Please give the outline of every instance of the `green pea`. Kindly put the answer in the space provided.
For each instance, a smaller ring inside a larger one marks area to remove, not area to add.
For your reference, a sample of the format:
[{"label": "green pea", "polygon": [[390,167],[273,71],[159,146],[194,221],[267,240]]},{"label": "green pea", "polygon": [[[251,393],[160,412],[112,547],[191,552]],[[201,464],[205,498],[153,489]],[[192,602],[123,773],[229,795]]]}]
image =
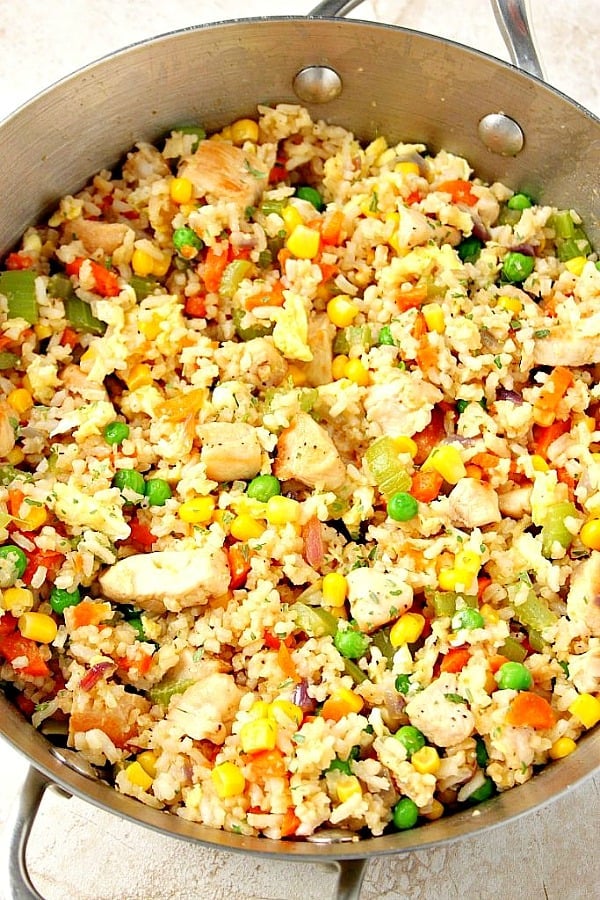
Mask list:
[{"label": "green pea", "polygon": [[105,440],[108,444],[115,445],[119,445],[126,439],[129,437],[130,431],[129,425],[128,424],[118,421],[110,422],[104,427],[103,434]]},{"label": "green pea", "polygon": [[410,725],[404,725],[393,735],[405,748],[409,759],[416,752],[426,745],[426,739],[422,732],[414,726]]},{"label": "green pea", "polygon": [[523,193],[516,193],[508,200],[507,205],[509,209],[516,210],[523,210],[532,207],[532,201],[530,197]]},{"label": "green pea", "polygon": [[404,522],[411,520],[415,517],[418,511],[418,501],[409,493],[400,491],[393,494],[390,498],[387,504],[387,508],[388,516],[395,521]]},{"label": "green pea", "polygon": [[[173,244],[176,250],[186,258],[190,258],[196,254],[204,246],[203,242],[193,230],[186,225],[175,230],[173,234]],[[191,248],[192,253],[184,248]]]},{"label": "green pea", "polygon": [[168,482],[160,478],[152,478],[145,482],[145,495],[150,506],[164,506],[167,500],[172,497],[172,492]]},{"label": "green pea", "polygon": [[485,742],[482,737],[476,737],[476,748],[475,752],[476,758],[477,763],[481,769],[486,767],[489,760],[489,756],[487,750]]},{"label": "green pea", "polygon": [[480,803],[490,798],[495,792],[495,783],[490,777],[486,777],[484,782],[482,785],[469,795],[468,800],[470,802]]},{"label": "green pea", "polygon": [[360,659],[365,653],[371,640],[365,635],[358,631],[349,628],[344,630],[338,630],[334,637],[334,645],[341,655],[349,659]]},{"label": "green pea", "polygon": [[479,257],[483,244],[481,240],[474,236],[470,236],[461,242],[456,249],[459,256],[462,261],[472,263],[476,262]]},{"label": "green pea", "polygon": [[396,344],[389,325],[385,325],[380,329],[378,337],[378,345],[380,346],[387,345],[391,346],[395,346]]},{"label": "green pea", "polygon": [[319,192],[315,188],[308,186],[301,186],[295,189],[295,195],[300,199],[310,202],[318,211],[322,211],[325,208],[325,204]]},{"label": "green pea", "polygon": [[69,591],[61,588],[53,587],[50,596],[50,605],[54,612],[62,614],[66,608],[78,605],[81,601],[81,596],[78,587],[73,591]]},{"label": "green pea", "polygon": [[22,577],[26,569],[28,560],[23,550],[19,546],[9,544],[0,548],[0,558],[5,559],[11,564],[12,568],[4,569],[0,574],[0,587],[4,588],[9,587],[14,584],[16,580]]},{"label": "green pea", "polygon": [[145,641],[146,637],[143,625],[140,617],[134,617],[127,620],[129,625],[133,628],[136,634],[136,639],[140,641]]},{"label": "green pea", "polygon": [[502,665],[495,674],[495,679],[500,689],[527,690],[532,686],[533,680],[530,672],[523,663],[509,661]]},{"label": "green pea", "polygon": [[402,797],[393,808],[393,822],[395,827],[399,830],[406,830],[414,827],[418,819],[418,808],[415,802],[408,797]]},{"label": "green pea", "polygon": [[275,476],[268,474],[263,474],[255,477],[248,485],[247,493],[250,498],[263,502],[267,502],[271,497],[280,495],[281,491],[281,485],[279,481]]},{"label": "green pea", "polygon": [[470,401],[462,399],[458,399],[455,404],[456,411],[460,414],[462,414],[470,404]]},{"label": "green pea", "polygon": [[461,628],[470,629],[482,628],[485,624],[484,618],[478,610],[470,607],[465,607],[457,612],[453,617],[451,623],[453,629],[457,630]]},{"label": "green pea", "polygon": [[146,485],[143,476],[134,469],[119,469],[115,474],[112,481],[113,486],[118,487],[121,493],[127,492],[133,492],[142,496],[145,494],[145,489]]},{"label": "green pea", "polygon": [[533,272],[535,265],[535,258],[519,252],[509,252],[506,256],[502,268],[502,274],[505,280],[512,283],[516,283],[523,282]]},{"label": "green pea", "polygon": [[402,694],[407,694],[410,688],[410,680],[408,675],[404,674],[401,674],[396,677],[395,682],[395,690]]}]

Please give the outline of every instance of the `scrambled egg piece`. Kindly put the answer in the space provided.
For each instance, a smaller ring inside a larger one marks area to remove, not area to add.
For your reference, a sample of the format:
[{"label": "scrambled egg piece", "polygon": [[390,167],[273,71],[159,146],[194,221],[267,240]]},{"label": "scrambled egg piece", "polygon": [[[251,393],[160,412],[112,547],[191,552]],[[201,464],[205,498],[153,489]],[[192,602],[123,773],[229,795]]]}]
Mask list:
[{"label": "scrambled egg piece", "polygon": [[308,318],[302,297],[291,291],[283,291],[285,301],[283,307],[276,314],[276,322],[273,334],[273,340],[275,345],[285,357],[306,362],[312,361],[313,355],[308,343]]},{"label": "scrambled egg piece", "polygon": [[97,491],[91,496],[71,485],[56,481],[49,503],[57,517],[75,529],[91,528],[104,534],[113,541],[126,539],[130,533],[130,528],[123,517],[120,500],[120,491],[116,488],[108,488]]}]

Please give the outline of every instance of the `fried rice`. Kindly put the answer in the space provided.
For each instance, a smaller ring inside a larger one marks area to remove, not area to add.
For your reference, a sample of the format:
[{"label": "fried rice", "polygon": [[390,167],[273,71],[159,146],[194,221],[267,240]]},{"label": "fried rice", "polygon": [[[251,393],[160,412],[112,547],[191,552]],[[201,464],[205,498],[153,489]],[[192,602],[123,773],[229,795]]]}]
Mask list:
[{"label": "fried rice", "polygon": [[122,792],[189,820],[247,835],[299,839],[332,826],[359,836],[418,826],[529,780],[542,766],[576,751],[577,739],[600,719],[600,412],[596,365],[600,363],[599,266],[576,211],[552,208],[498,183],[486,184],[456,154],[378,138],[364,146],[345,128],[313,120],[300,106],[278,104],[207,137],[198,126],[177,126],[159,145],[137,144],[115,172],[101,171],[79,193],[64,197],[47,222],[29,229],[0,272],[0,682],[34,727],[78,751]]}]

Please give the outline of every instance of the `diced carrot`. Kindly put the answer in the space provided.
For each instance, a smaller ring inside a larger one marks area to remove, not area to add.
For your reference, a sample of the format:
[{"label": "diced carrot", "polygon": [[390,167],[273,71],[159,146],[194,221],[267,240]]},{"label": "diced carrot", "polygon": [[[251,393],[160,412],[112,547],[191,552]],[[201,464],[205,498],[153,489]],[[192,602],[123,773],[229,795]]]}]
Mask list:
[{"label": "diced carrot", "polygon": [[338,265],[320,262],[319,266],[321,270],[322,278],[322,283],[326,283],[338,273],[339,269]]},{"label": "diced carrot", "polygon": [[43,567],[47,569],[47,579],[53,580],[59,569],[64,559],[64,555],[56,551],[44,551],[36,548],[28,557],[28,562],[22,577],[23,582],[28,585],[31,584],[32,579],[38,568]]},{"label": "diced carrot", "polygon": [[73,348],[79,344],[80,336],[72,327],[66,326],[61,336],[60,343],[63,346],[69,346]]},{"label": "diced carrot", "polygon": [[471,463],[467,463],[465,466],[466,476],[478,480],[482,480],[483,476],[483,472],[480,467]]},{"label": "diced carrot", "polygon": [[498,465],[500,458],[494,454],[486,452],[480,452],[471,458],[470,462],[483,469],[489,469],[494,468]]},{"label": "diced carrot", "polygon": [[85,626],[92,625],[99,625],[102,620],[106,618],[109,604],[87,600],[86,599],[74,606],[70,607],[65,610],[65,618],[68,622],[69,628],[74,629]]},{"label": "diced carrot", "polygon": [[238,542],[227,548],[227,554],[231,578],[229,587],[231,591],[241,588],[245,583],[248,575],[251,569],[249,546],[243,542]]},{"label": "diced carrot", "polygon": [[575,489],[577,483],[575,478],[563,466],[556,469],[558,481],[568,486],[569,498],[573,502]]},{"label": "diced carrot", "polygon": [[427,334],[427,326],[426,321],[424,317],[421,313],[418,313],[415,319],[415,322],[411,332],[412,337],[416,340],[420,340],[423,336]]},{"label": "diced carrot", "polygon": [[142,675],[146,674],[152,666],[153,660],[153,655],[143,652],[138,652],[134,658],[122,657],[116,660],[118,667],[126,671],[132,669],[136,669],[139,674]]},{"label": "diced carrot", "polygon": [[506,717],[507,724],[519,727],[527,726],[542,730],[552,728],[555,723],[555,715],[549,702],[544,698],[532,692],[521,690],[511,702]]},{"label": "diced carrot", "polygon": [[50,673],[50,669],[41,655],[40,647],[35,641],[24,637],[17,631],[13,631],[0,637],[0,655],[10,663],[23,657],[28,661],[24,667],[19,667],[16,671],[32,677],[47,677]]},{"label": "diced carrot", "polygon": [[[105,297],[111,297],[116,296],[120,293],[120,289],[116,275],[95,261],[89,260],[94,281],[96,292]],[[85,261],[84,257],[79,257],[65,265],[65,270],[68,275],[79,275],[81,267]]]},{"label": "diced carrot", "polygon": [[499,670],[502,665],[509,661],[506,657],[500,654],[495,654],[488,659],[488,664],[490,671],[494,674]]},{"label": "diced carrot", "polygon": [[396,304],[400,313],[411,309],[420,307],[427,298],[428,294],[428,288],[426,284],[417,284],[408,290],[399,290],[396,295]]},{"label": "diced carrot", "polygon": [[352,713],[360,712],[363,706],[364,701],[358,694],[346,689],[340,689],[327,698],[323,704],[321,711],[322,716],[326,719],[330,719],[334,721],[340,721],[343,717]]},{"label": "diced carrot", "polygon": [[287,678],[291,678],[294,682],[298,683],[302,680],[298,672],[289,650],[285,643],[281,642],[277,652],[278,663],[284,674]]},{"label": "diced carrot", "polygon": [[424,503],[430,502],[437,498],[442,487],[443,483],[443,477],[436,471],[432,469],[427,471],[418,471],[413,475],[410,493],[417,500]]},{"label": "diced carrot", "polygon": [[11,489],[8,494],[8,511],[11,516],[19,518],[19,512],[25,496],[21,490],[17,489]]},{"label": "diced carrot", "polygon": [[280,269],[283,273],[286,264],[289,259],[291,259],[292,255],[291,251],[286,247],[282,247],[278,252],[277,257]]},{"label": "diced carrot", "polygon": [[444,416],[443,412],[439,407],[435,407],[432,411],[430,424],[420,432],[415,433],[412,437],[417,445],[417,453],[414,460],[417,465],[421,465],[429,455],[432,450],[445,438],[446,434],[444,426]]},{"label": "diced carrot", "polygon": [[217,252],[216,248],[212,246],[208,248],[204,262],[202,273],[203,280],[208,292],[217,292],[221,283],[223,273],[229,261],[229,257],[227,247],[221,245],[217,245],[221,252]]},{"label": "diced carrot", "polygon": [[420,340],[416,356],[416,360],[422,371],[425,371],[436,366],[438,359],[438,351],[430,342],[428,335],[424,335]]},{"label": "diced carrot", "polygon": [[410,193],[405,199],[404,201],[407,206],[413,205],[415,203],[420,202],[423,198],[422,192],[415,190]]},{"label": "diced carrot", "polygon": [[274,164],[270,171],[268,180],[270,185],[286,179],[288,173],[285,165],[286,161],[286,157],[278,155]]},{"label": "diced carrot", "polygon": [[250,311],[261,306],[270,306],[279,307],[283,306],[284,301],[283,292],[283,283],[278,279],[269,289],[248,298],[245,302],[246,309]]},{"label": "diced carrot", "polygon": [[253,781],[263,781],[268,777],[284,777],[287,773],[287,769],[282,752],[276,748],[271,750],[266,750],[255,753],[248,757],[246,764]]},{"label": "diced carrot", "polygon": [[554,422],[559,404],[573,383],[573,375],[570,369],[563,366],[556,366],[551,373],[542,388],[540,394],[534,404],[534,420],[538,425],[549,426]]},{"label": "diced carrot", "polygon": [[15,631],[17,627],[17,619],[9,613],[5,612],[0,619],[0,638]]},{"label": "diced carrot", "polygon": [[281,837],[284,838],[294,835],[301,823],[301,821],[295,813],[293,808],[289,807],[283,817],[281,828]]},{"label": "diced carrot", "polygon": [[136,518],[132,518],[129,523],[131,531],[130,536],[131,542],[143,550],[149,550],[157,540],[156,536],[151,532],[149,527],[142,523]]},{"label": "diced carrot", "polygon": [[471,654],[469,649],[465,647],[459,647],[457,648],[451,648],[443,658],[440,665],[440,671],[450,673],[457,673],[461,671],[464,666],[468,663]]},{"label": "diced carrot", "polygon": [[307,563],[314,568],[318,569],[322,564],[324,555],[323,531],[321,522],[316,516],[312,516],[302,528],[302,535],[304,543],[304,550],[303,554]]},{"label": "diced carrot", "polygon": [[470,206],[474,206],[478,199],[471,191],[472,183],[463,179],[453,179],[443,182],[435,187],[436,191],[447,193],[451,196],[452,202],[457,203],[464,203]]},{"label": "diced carrot", "polygon": [[186,315],[197,318],[204,318],[206,315],[205,295],[201,294],[196,294],[186,299],[184,308]]},{"label": "diced carrot", "polygon": [[265,629],[263,636],[263,641],[266,647],[270,649],[278,650],[281,644],[281,640],[275,636],[271,630]]},{"label": "diced carrot", "polygon": [[321,229],[321,237],[323,244],[337,246],[341,243],[344,223],[344,215],[339,209],[331,213],[326,214],[322,222]]},{"label": "diced carrot", "polygon": [[478,597],[481,602],[484,593],[488,586],[492,583],[492,579],[486,575],[481,575],[477,577],[478,591]]},{"label": "diced carrot", "polygon": [[157,411],[159,415],[167,418],[174,422],[180,422],[185,420],[188,416],[197,414],[204,404],[207,396],[207,392],[205,388],[195,388],[190,391],[178,393],[158,406]]},{"label": "diced carrot", "polygon": [[564,421],[556,421],[551,424],[546,426],[538,425],[533,425],[533,448],[534,452],[546,458],[549,446],[560,436],[570,430],[570,420]]},{"label": "diced carrot", "polygon": [[30,268],[33,264],[33,259],[29,256],[25,254],[17,252],[13,252],[8,255],[6,259],[6,268],[10,270],[21,270]]}]

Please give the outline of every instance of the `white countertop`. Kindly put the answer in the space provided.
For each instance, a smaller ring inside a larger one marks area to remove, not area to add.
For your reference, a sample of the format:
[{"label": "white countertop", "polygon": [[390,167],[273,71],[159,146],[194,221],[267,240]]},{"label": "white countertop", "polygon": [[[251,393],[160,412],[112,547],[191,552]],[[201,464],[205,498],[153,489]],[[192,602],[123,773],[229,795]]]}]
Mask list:
[{"label": "white countertop", "polygon": [[[142,829],[77,799],[66,800],[49,791],[34,826],[27,856],[33,879],[46,900],[292,900],[323,900],[334,891],[334,876],[318,865],[270,861],[204,849]],[[600,782],[599,775],[543,809],[481,837],[397,858],[372,859],[363,886],[363,900],[574,900],[598,896],[600,858],[597,835]],[[90,61],[134,41],[182,27],[244,15],[305,14],[314,4],[292,0],[284,5],[272,0],[215,0],[167,0],[166,4],[145,0],[22,0],[14,4],[3,3],[0,21],[0,119],[47,85]],[[532,17],[547,80],[600,116],[599,28],[597,0],[552,0],[531,0]],[[486,0],[375,0],[356,9],[352,16],[382,19],[466,43],[504,59],[508,59]],[[27,769],[25,760],[0,741],[0,840],[7,840],[1,829]],[[0,882],[0,897],[9,898]]]}]

